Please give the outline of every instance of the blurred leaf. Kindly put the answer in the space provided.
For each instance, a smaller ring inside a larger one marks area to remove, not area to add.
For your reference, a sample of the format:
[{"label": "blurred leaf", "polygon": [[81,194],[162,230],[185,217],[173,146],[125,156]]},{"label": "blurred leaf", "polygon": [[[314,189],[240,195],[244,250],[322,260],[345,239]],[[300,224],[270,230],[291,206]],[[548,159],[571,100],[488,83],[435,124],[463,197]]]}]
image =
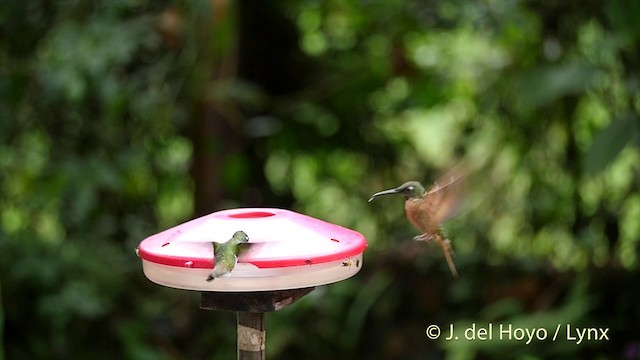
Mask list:
[{"label": "blurred leaf", "polygon": [[597,72],[596,68],[585,63],[577,62],[561,64],[550,66],[540,66],[523,75],[519,82],[519,94],[523,103],[529,106],[538,107],[546,105],[564,96],[577,94],[587,89],[592,82]]},{"label": "blurred leaf", "polygon": [[611,20],[613,27],[618,29],[623,33],[633,39],[638,39],[640,36],[640,24],[637,19],[640,19],[640,2],[633,0],[612,0],[607,2],[607,7],[606,5],[607,12]]},{"label": "blurred leaf", "polygon": [[387,273],[379,272],[371,279],[364,290],[359,292],[353,301],[345,320],[344,331],[345,334],[353,334],[349,336],[342,337],[345,348],[352,351],[358,346],[360,334],[364,333],[365,321],[367,315],[375,304],[392,283],[392,279]]},{"label": "blurred leaf", "polygon": [[[522,313],[507,317],[495,319],[477,319],[460,321],[455,324],[456,333],[460,334],[458,341],[443,341],[443,346],[447,351],[447,356],[456,359],[476,358],[483,354],[502,355],[506,354],[527,353],[528,347],[532,350],[537,346],[542,346],[534,353],[548,356],[554,355],[571,354],[573,345],[564,336],[567,324],[574,327],[578,326],[594,305],[594,299],[588,295],[588,278],[584,274],[576,278],[564,304],[556,309],[530,313]],[[485,341],[469,340],[462,336],[465,330],[475,326],[488,328],[488,324],[492,324],[493,330],[493,336]],[[540,341],[534,335],[532,342],[523,346],[527,339],[519,341],[514,338],[508,339],[509,334],[513,335],[516,329],[533,331],[542,328],[547,337]],[[557,326],[563,326],[558,339],[563,339],[555,344],[550,341]],[[512,331],[499,334],[500,326]],[[552,346],[546,346],[547,341]]]},{"label": "blurred leaf", "polygon": [[633,140],[638,138],[640,134],[640,123],[638,117],[628,114],[612,120],[609,125],[596,134],[589,148],[584,155],[583,162],[588,173],[592,174],[596,174],[604,170],[608,165],[612,163],[621,151]]},{"label": "blurred leaf", "polygon": [[[2,283],[0,283],[0,339],[4,339],[5,320],[4,311],[4,300],[2,294]],[[4,360],[5,356],[4,341],[0,341],[0,360]]]}]

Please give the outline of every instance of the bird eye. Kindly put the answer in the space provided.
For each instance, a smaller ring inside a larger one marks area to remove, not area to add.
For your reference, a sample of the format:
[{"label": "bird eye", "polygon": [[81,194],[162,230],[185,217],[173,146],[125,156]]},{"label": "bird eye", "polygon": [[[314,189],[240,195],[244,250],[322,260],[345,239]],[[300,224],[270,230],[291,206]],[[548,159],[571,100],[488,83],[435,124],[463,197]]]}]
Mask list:
[{"label": "bird eye", "polygon": [[407,190],[412,191],[414,188],[414,186],[409,186],[407,189]]}]

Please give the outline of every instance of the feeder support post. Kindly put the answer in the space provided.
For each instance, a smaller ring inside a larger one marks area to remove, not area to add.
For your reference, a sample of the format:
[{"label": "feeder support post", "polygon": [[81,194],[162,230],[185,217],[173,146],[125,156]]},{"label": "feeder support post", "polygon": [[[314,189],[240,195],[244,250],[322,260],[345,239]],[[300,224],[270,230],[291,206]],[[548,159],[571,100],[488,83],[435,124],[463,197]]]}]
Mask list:
[{"label": "feeder support post", "polygon": [[261,312],[256,313],[240,311],[237,314],[237,359],[242,360],[265,360],[265,345],[266,341],[265,318],[265,313]]},{"label": "feeder support post", "polygon": [[201,301],[200,308],[204,310],[233,311],[237,313],[237,360],[264,360],[266,339],[265,313],[277,311],[289,305],[314,290],[315,286],[297,289],[249,292],[217,292],[205,291],[201,292]]}]

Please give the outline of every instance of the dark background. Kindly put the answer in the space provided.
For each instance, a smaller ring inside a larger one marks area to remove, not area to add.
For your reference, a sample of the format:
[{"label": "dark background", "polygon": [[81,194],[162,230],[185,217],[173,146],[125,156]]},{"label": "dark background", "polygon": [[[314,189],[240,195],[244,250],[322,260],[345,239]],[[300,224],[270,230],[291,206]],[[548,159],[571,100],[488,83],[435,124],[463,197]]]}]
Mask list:
[{"label": "dark background", "polygon": [[[527,358],[640,359],[638,243],[640,236],[640,73],[640,3],[632,0],[542,1],[225,1],[8,1],[0,6],[0,359],[206,359],[235,357],[235,314],[198,310],[199,294],[157,286],[146,279],[134,250],[143,238],[192,218],[221,209],[246,206],[284,207],[363,232],[369,243],[362,271],[349,280],[319,288],[287,309],[267,315],[267,356],[280,359],[311,358]],[[428,184],[457,163],[471,170],[462,208],[443,228],[455,248],[461,279],[453,280],[439,250],[410,241],[417,233],[405,219],[400,198],[385,198],[368,205],[370,194],[415,179]],[[424,335],[428,325],[484,326],[488,323],[547,329],[550,338],[557,326],[609,328],[609,341],[514,341],[431,341]]]}]

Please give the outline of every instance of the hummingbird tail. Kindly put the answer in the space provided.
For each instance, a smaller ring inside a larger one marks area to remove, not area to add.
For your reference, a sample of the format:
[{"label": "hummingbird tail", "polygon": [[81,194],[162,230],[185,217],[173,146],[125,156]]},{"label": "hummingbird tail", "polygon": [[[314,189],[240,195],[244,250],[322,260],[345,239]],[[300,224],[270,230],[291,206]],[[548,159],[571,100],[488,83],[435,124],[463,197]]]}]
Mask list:
[{"label": "hummingbird tail", "polygon": [[224,272],[221,272],[219,269],[215,268],[214,268],[212,272],[210,272],[206,280],[209,282],[210,282],[223,275],[224,275]]},{"label": "hummingbird tail", "polygon": [[444,254],[451,272],[454,278],[458,279],[458,273],[455,264],[453,260],[453,252],[449,239],[444,239],[437,233],[435,237],[440,244],[443,249]]},{"label": "hummingbird tail", "polygon": [[215,266],[214,268],[209,274],[206,280],[210,282],[218,278],[225,278],[230,276],[231,274],[230,273],[232,269],[230,271],[227,267],[221,266],[222,267]]}]

